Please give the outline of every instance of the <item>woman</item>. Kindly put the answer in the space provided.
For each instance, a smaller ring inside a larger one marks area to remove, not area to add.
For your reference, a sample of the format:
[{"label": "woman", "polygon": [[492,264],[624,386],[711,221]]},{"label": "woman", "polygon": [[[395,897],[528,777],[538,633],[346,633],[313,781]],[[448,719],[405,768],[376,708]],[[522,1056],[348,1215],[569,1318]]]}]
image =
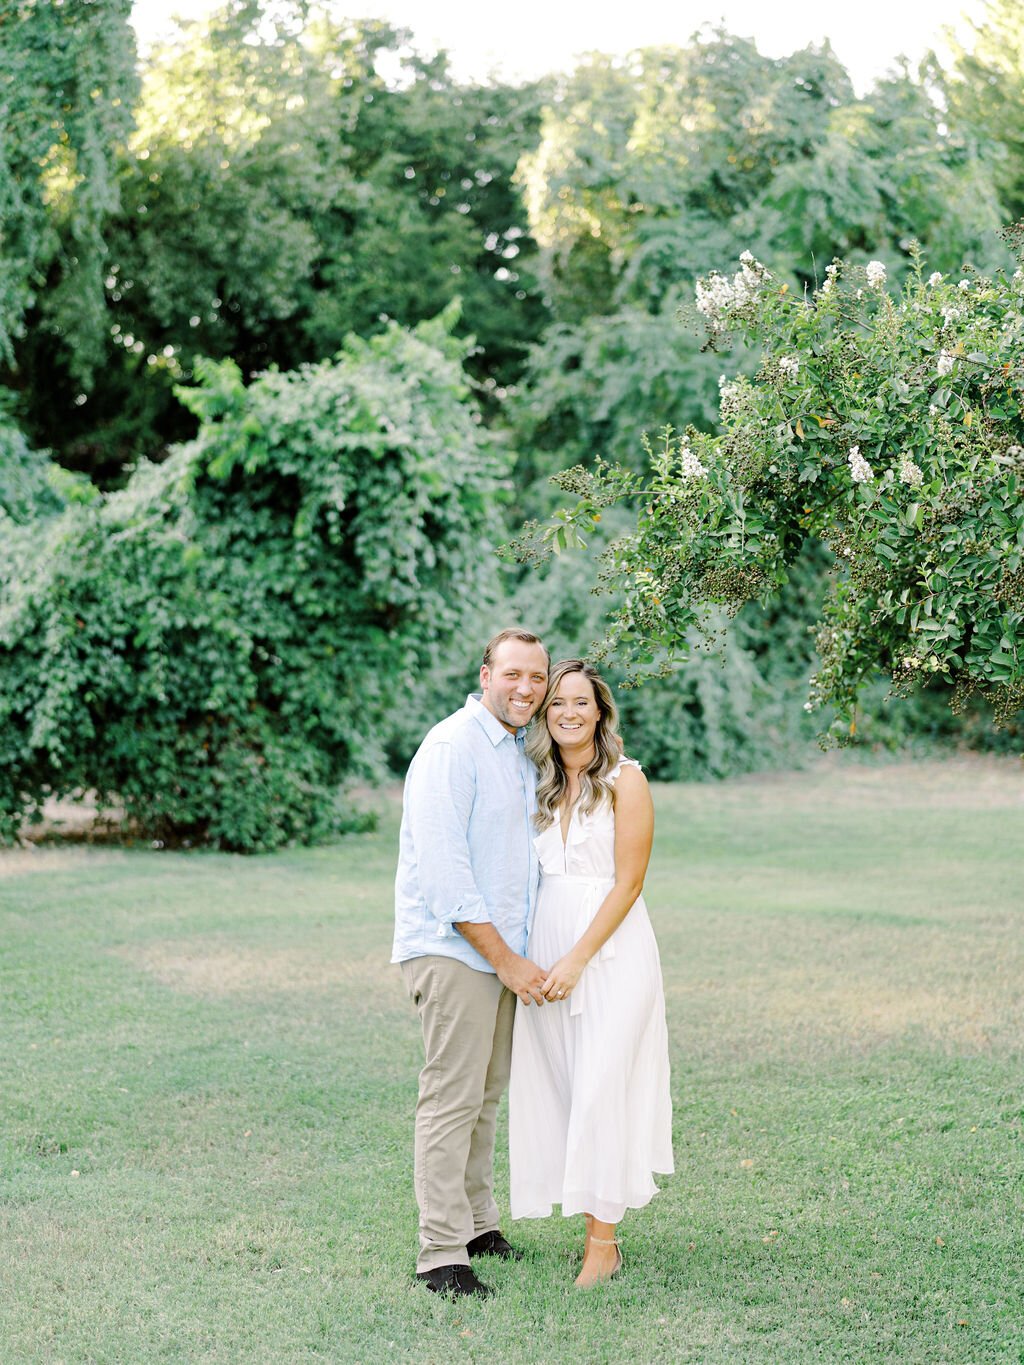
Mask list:
[{"label": "woman", "polygon": [[553,666],[545,698],[526,743],[538,771],[536,846],[541,866],[540,892],[527,950],[530,959],[550,968],[542,988],[546,1002],[542,1007],[518,1005],[514,1031],[510,1101],[511,1216],[546,1217],[557,1202],[565,1216],[583,1212],[586,1224],[583,1264],[575,1285],[585,1287],[611,1278],[622,1264],[615,1230],[627,1207],[643,1207],[657,1191],[652,1174],[673,1172],[667,1036],[658,950],[641,894],[653,837],[653,809],[647,783],[637,763],[623,756],[611,691],[591,665],[571,659]]}]

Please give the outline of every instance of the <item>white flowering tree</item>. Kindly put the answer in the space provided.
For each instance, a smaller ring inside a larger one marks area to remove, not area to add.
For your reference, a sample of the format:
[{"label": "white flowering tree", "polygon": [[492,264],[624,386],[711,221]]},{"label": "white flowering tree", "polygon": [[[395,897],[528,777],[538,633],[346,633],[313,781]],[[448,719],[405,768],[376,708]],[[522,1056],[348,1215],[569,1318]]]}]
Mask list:
[{"label": "white flowering tree", "polygon": [[[721,429],[714,435],[665,427],[644,474],[605,464],[568,471],[558,481],[580,500],[536,535],[556,550],[581,541],[607,505],[624,499],[637,505],[637,526],[609,549],[604,576],[626,592],[599,653],[612,651],[638,677],[686,658],[697,629],[712,630],[714,605],[735,610],[748,600],[766,600],[782,585],[806,540],[816,537],[833,552],[837,567],[816,636],[820,663],[806,708],[833,707],[837,738],[853,734],[858,693],[879,672],[889,673],[899,695],[926,685],[948,684],[954,710],[978,691],[995,705],[997,723],[1005,723],[1024,705],[1024,415],[1024,273],[986,279],[966,267],[954,276],[928,275],[915,248],[913,272],[899,296],[889,294],[883,262],[848,268],[836,261],[817,290],[797,298],[747,251],[731,277],[714,273],[697,284],[697,305],[715,350],[736,336],[761,346],[762,362],[754,378],[721,382]],[[1008,233],[1019,252],[1024,225]]]}]

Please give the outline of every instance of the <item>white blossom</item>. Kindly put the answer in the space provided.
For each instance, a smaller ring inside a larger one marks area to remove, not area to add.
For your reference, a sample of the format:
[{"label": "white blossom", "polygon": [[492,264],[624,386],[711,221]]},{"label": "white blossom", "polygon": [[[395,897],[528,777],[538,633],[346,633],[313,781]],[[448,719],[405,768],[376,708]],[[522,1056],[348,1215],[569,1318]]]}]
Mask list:
[{"label": "white blossom", "polygon": [[734,284],[739,292],[745,289],[748,295],[753,296],[759,288],[762,282],[773,278],[756,259],[752,264],[746,262],[742,265],[741,270],[734,278]]},{"label": "white blossom", "polygon": [[854,445],[849,449],[848,460],[852,479],[856,483],[864,483],[872,481],[874,477],[873,471],[864,457],[860,454],[859,445]]},{"label": "white blossom", "polygon": [[741,380],[729,381],[726,376],[722,375],[719,380],[720,410],[721,420],[726,421],[737,415],[741,409],[744,390],[744,386]]},{"label": "white blossom", "polygon": [[942,282],[943,277],[940,272],[933,272],[928,279],[927,284],[930,287],[934,287]]},{"label": "white blossom", "polygon": [[779,367],[789,378],[795,378],[800,368],[800,362],[798,357],[783,357],[778,360]]},{"label": "white blossom", "polygon": [[707,470],[700,460],[687,443],[683,442],[680,446],[679,454],[680,458],[681,473],[684,480],[699,478],[706,476]]},{"label": "white blossom", "polygon": [[965,292],[969,291],[971,286],[969,280],[965,279],[961,279],[958,284],[958,290]]},{"label": "white blossom", "polygon": [[946,349],[941,349],[936,368],[938,376],[944,376],[950,374],[954,367],[955,361],[955,357],[952,352]]},{"label": "white blossom", "polygon": [[933,417],[939,413],[939,407],[935,404],[929,404],[929,415]]},{"label": "white blossom", "polygon": [[698,280],[696,286],[697,310],[710,319],[717,319],[719,315],[730,310],[735,301],[735,291],[730,281],[720,275],[713,273],[704,281]]},{"label": "white blossom", "polygon": [[742,307],[755,297],[762,285],[773,278],[770,273],[748,250],[741,254],[741,269],[730,279],[714,271],[704,280],[698,280],[696,284],[697,310],[708,319],[712,327],[717,329],[722,327],[726,315]]},{"label": "white blossom", "polygon": [[919,487],[923,482],[923,471],[910,456],[905,455],[901,457],[899,468],[899,478],[902,483],[911,487]]},{"label": "white blossom", "polygon": [[948,306],[941,309],[943,320],[943,328],[947,327],[964,317],[964,310],[952,306]]},{"label": "white blossom", "polygon": [[831,292],[834,286],[839,273],[840,268],[837,264],[833,264],[826,267],[825,273],[826,278],[821,288],[820,292],[826,294]]},{"label": "white blossom", "polygon": [[874,288],[881,288],[886,279],[886,266],[881,261],[875,260],[868,263],[866,267],[866,273],[868,284]]}]

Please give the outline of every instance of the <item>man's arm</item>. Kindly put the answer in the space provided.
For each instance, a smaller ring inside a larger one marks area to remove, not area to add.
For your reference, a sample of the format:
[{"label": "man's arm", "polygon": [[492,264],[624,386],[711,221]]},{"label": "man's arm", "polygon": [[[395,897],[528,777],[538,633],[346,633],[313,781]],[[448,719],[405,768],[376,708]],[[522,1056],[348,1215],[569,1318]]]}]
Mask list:
[{"label": "man's arm", "polygon": [[439,938],[458,932],[489,962],[504,985],[515,992],[525,1004],[543,1002],[540,986],[546,975],[536,964],[512,951],[489,919],[487,906],[476,884],[468,844],[468,829],[475,793],[475,780],[461,755],[449,744],[440,743],[418,756],[407,781],[406,810],[414,840],[420,894],[437,921]]},{"label": "man's arm", "polygon": [[514,952],[506,943],[492,922],[455,922],[455,928],[494,968],[503,985],[515,992],[525,1006],[533,1002],[539,1005],[544,1003],[542,986],[547,974],[531,960]]}]

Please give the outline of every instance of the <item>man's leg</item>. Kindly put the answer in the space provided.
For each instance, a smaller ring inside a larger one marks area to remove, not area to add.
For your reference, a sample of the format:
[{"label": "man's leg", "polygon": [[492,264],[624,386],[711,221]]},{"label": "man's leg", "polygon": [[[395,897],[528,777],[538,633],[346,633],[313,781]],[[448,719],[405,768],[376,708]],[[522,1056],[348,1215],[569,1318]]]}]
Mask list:
[{"label": "man's leg", "polygon": [[493,1163],[498,1102],[508,1085],[510,1071],[512,1036],[516,997],[513,992],[503,988],[499,1001],[493,1034],[490,1060],[486,1073],[483,1103],[471,1139],[465,1186],[473,1217],[473,1235],[499,1228],[499,1211],[493,1195]]},{"label": "man's leg", "polygon": [[484,1103],[499,1006],[504,989],[494,974],[477,971],[454,959],[432,956],[407,960],[401,967],[406,986],[420,1016],[426,1061],[420,1075],[415,1134],[415,1186],[420,1215],[420,1251],[416,1271],[428,1271],[444,1265],[469,1265],[466,1243],[474,1234],[474,1214],[466,1190],[471,1145]]}]

